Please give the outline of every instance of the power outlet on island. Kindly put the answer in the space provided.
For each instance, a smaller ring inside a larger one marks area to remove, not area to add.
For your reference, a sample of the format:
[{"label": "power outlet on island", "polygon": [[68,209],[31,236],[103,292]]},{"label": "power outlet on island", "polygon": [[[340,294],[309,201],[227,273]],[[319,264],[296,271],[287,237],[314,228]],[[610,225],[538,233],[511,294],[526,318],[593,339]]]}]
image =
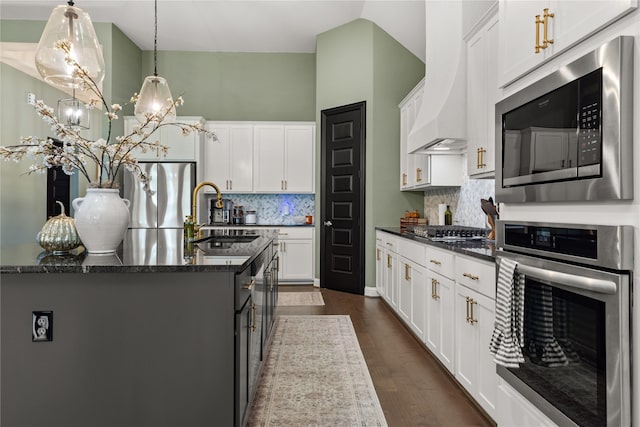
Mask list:
[{"label": "power outlet on island", "polygon": [[32,342],[41,342],[52,341],[53,337],[53,311],[32,311]]}]

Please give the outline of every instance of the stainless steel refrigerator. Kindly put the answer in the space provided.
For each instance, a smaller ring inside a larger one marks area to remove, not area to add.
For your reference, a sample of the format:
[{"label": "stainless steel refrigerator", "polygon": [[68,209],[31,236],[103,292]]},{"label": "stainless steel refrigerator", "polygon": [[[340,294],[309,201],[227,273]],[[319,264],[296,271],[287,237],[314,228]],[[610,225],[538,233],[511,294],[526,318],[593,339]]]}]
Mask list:
[{"label": "stainless steel refrigerator", "polygon": [[[130,171],[125,171],[124,178],[123,197],[130,201],[130,229],[124,244],[130,246],[133,250],[124,253],[130,253],[133,258],[127,261],[152,265],[159,260],[168,261],[177,261],[182,259],[183,249],[182,244],[184,217],[191,214],[192,194],[196,184],[196,164],[192,162],[140,162],[140,167],[151,178],[150,182],[151,194],[145,191],[141,182]],[[147,253],[146,259],[137,258],[144,256],[144,251],[136,251],[137,246],[150,248],[149,244],[156,247],[155,253]]]}]

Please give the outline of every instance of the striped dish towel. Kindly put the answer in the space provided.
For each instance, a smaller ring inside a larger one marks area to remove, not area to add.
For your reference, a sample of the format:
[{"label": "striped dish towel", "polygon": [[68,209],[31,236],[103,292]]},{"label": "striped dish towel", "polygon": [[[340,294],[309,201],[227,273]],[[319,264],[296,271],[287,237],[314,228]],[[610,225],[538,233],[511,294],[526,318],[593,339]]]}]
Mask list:
[{"label": "striped dish towel", "polygon": [[496,303],[496,317],[495,326],[490,343],[490,352],[494,357],[495,362],[506,367],[515,368],[525,361],[521,349],[523,341],[524,291],[524,275],[516,273],[517,262],[502,257],[500,264],[498,275]]}]

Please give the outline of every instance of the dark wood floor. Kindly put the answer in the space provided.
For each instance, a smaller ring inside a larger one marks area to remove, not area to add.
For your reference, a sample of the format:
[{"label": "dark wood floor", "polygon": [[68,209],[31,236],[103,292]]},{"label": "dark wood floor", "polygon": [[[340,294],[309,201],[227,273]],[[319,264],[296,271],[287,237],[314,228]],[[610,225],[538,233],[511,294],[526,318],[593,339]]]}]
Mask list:
[{"label": "dark wood floor", "polygon": [[297,314],[346,314],[350,316],[388,424],[391,427],[424,426],[489,426],[494,425],[476,407],[445,370],[415,338],[409,333],[398,319],[380,298],[373,298],[306,286],[291,285],[286,287],[281,285],[278,289],[282,292],[295,291],[321,291],[326,306],[279,307],[277,313],[286,315]]}]

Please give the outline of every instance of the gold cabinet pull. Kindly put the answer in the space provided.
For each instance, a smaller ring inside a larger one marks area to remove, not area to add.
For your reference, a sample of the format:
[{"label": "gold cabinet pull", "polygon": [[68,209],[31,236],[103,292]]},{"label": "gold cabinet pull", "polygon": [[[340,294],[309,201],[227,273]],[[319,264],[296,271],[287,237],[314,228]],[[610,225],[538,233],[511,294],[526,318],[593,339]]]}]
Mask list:
[{"label": "gold cabinet pull", "polygon": [[464,275],[463,276],[475,281],[479,280],[479,277],[466,272],[462,274]]},{"label": "gold cabinet pull", "polygon": [[380,259],[380,249],[376,249],[376,260],[379,261]]},{"label": "gold cabinet pull", "polygon": [[436,265],[441,265],[441,262],[437,260],[432,260],[434,259],[430,260],[430,263],[432,263]]},{"label": "gold cabinet pull", "polygon": [[543,43],[542,48],[545,49],[547,48],[549,44],[553,44],[554,40],[548,38],[548,18],[552,18],[556,17],[554,13],[550,13],[548,12],[548,8],[544,8],[543,11],[544,15],[543,16],[543,21],[544,25],[543,32]]},{"label": "gold cabinet pull", "polygon": [[392,264],[391,266],[391,255],[388,254],[387,257],[387,267],[390,268],[391,268]]},{"label": "gold cabinet pull", "polygon": [[229,180],[229,190],[232,190],[232,180]]},{"label": "gold cabinet pull", "polygon": [[411,280],[410,272],[411,268],[410,266],[411,265],[405,264],[405,280],[409,281],[410,280]]},{"label": "gold cabinet pull", "polygon": [[402,186],[406,186],[407,184],[407,175],[408,174],[404,173],[402,175]]},{"label": "gold cabinet pull", "polygon": [[277,256],[276,259],[276,271],[280,271],[279,262],[279,256]]},{"label": "gold cabinet pull", "polygon": [[250,282],[243,286],[243,289],[247,290],[251,290],[253,287],[255,283],[255,280],[251,280]]},{"label": "gold cabinet pull", "polygon": [[421,182],[422,180],[422,170],[421,168],[417,168],[416,171],[416,180],[417,182]]},{"label": "gold cabinet pull", "polygon": [[253,304],[252,309],[253,314],[252,317],[252,323],[251,328],[252,332],[255,332],[256,330],[256,323],[257,309],[256,304]]},{"label": "gold cabinet pull", "polygon": [[535,52],[536,54],[540,53],[541,49],[543,49],[543,47],[540,43],[540,25],[544,23],[544,22],[541,18],[540,20],[540,15],[536,15],[535,20],[535,27],[536,35],[535,42],[536,40],[535,48]]},{"label": "gold cabinet pull", "polygon": [[437,280],[432,278],[432,299],[437,300],[440,298],[438,294],[437,293],[437,285],[440,283]]},{"label": "gold cabinet pull", "polygon": [[477,166],[479,169],[482,168],[486,167],[486,165],[484,161],[484,154],[486,153],[486,149],[482,147],[480,148],[478,148],[478,159]]},{"label": "gold cabinet pull", "polygon": [[470,316],[469,323],[473,325],[477,323],[478,321],[478,320],[474,318],[474,305],[478,303],[474,300],[472,299],[471,298],[469,302],[470,310]]},{"label": "gold cabinet pull", "polygon": [[466,322],[469,323],[470,323],[471,316],[470,313],[470,303],[471,299],[469,297],[465,297],[466,299]]}]

